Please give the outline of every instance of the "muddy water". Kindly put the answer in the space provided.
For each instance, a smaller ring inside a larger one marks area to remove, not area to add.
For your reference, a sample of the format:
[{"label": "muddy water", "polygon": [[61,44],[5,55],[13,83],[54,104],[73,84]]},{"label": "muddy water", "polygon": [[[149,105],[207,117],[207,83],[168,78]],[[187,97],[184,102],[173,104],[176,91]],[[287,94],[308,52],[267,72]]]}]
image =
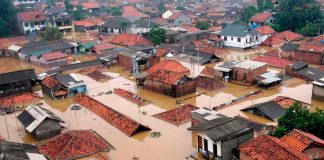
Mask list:
[{"label": "muddy water", "polygon": [[[80,75],[78,76],[86,82],[90,96],[123,114],[141,123],[150,127],[154,131],[161,132],[161,137],[157,138],[150,137],[150,132],[142,132],[130,138],[117,129],[106,122],[96,115],[84,108],[78,111],[73,111],[69,108],[73,103],[73,99],[68,99],[61,101],[54,101],[45,96],[44,103],[44,107],[52,111],[65,121],[63,125],[66,129],[93,129],[114,146],[117,149],[103,155],[110,157],[108,159],[127,160],[137,157],[141,159],[154,159],[158,160],[173,159],[177,160],[184,159],[197,150],[192,147],[192,134],[186,129],[190,126],[190,122],[178,127],[151,116],[179,106],[175,103],[176,99],[136,87],[133,77],[129,77],[129,72],[125,71],[122,67],[114,67],[106,70],[115,73],[119,73],[117,77],[106,82],[97,82],[86,76]],[[286,96],[313,104],[312,109],[316,107],[320,107],[324,109],[324,103],[317,101],[311,100],[312,90],[312,85],[307,83],[299,79],[293,78],[283,82],[280,86],[267,90],[263,89],[263,94],[257,96],[232,106],[219,111],[219,113],[229,116],[235,116],[240,115],[261,123],[274,124],[276,123],[264,118],[240,111],[242,109],[251,105],[273,99],[279,96]],[[255,86],[244,86],[228,83],[223,90],[208,93],[204,90],[198,89],[196,93],[182,97],[181,98],[191,97],[200,93],[204,94],[184,101],[183,103],[187,103],[195,105],[199,107],[212,107],[260,89]],[[21,124],[17,121],[16,117],[17,115],[13,114],[7,115],[6,118],[8,123],[9,137],[7,135],[7,129],[6,125],[0,125],[0,133],[4,138],[19,142],[34,143],[39,143],[26,133]],[[105,94],[98,96],[102,92],[106,92],[111,91],[115,88],[121,88],[129,91],[136,92],[145,99],[152,102],[147,105],[140,107],[133,103],[125,99],[114,94]],[[0,124],[5,124],[4,116],[0,116]],[[102,156],[94,156],[87,159],[100,159]]]},{"label": "muddy water", "polygon": [[44,71],[48,70],[48,68],[40,66],[36,64],[32,64],[24,61],[20,61],[18,58],[8,57],[2,57],[4,58],[0,58],[0,73],[2,73],[14,71],[25,69],[27,69],[34,68],[36,73],[40,73]]}]

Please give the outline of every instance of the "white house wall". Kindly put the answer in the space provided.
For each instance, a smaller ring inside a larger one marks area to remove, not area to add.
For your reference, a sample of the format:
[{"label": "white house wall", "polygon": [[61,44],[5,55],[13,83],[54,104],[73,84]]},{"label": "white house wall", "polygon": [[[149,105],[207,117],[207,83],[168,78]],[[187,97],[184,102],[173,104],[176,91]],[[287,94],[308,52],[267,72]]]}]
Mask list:
[{"label": "white house wall", "polygon": [[[256,35],[258,36],[258,40],[256,40],[256,36],[253,36],[249,35],[245,37],[240,37],[229,36],[224,36],[222,35],[221,37],[224,41],[224,46],[230,47],[241,48],[248,48],[253,46],[260,45],[261,43],[260,39],[260,35]],[[253,38],[252,42],[250,42],[250,39],[252,36]],[[241,38],[241,41],[239,42],[238,43],[238,38]],[[227,38],[226,42],[224,39],[226,39],[223,37],[227,37]],[[246,44],[246,39],[249,42],[247,43]],[[232,37],[233,37],[233,41],[232,38]]]},{"label": "white house wall", "polygon": [[[202,133],[197,133],[197,135],[198,137],[198,135],[202,137],[203,150],[205,150],[204,141],[204,139],[206,139],[208,143],[208,151],[212,153],[213,153],[213,145],[214,143],[206,134]],[[221,157],[221,143],[220,141],[216,143],[217,145],[217,156]],[[196,144],[198,148],[198,138],[197,138],[197,142],[196,142],[197,144]]]}]

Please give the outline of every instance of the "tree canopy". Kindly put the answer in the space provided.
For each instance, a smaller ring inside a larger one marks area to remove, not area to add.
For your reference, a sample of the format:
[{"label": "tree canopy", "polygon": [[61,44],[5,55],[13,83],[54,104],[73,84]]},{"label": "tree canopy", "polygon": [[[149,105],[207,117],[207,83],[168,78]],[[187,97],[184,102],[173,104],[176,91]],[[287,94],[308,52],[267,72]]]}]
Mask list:
[{"label": "tree canopy", "polygon": [[270,133],[272,135],[276,137],[280,138],[287,134],[289,132],[294,129],[298,129],[312,134],[322,139],[324,139],[324,111],[318,109],[314,112],[310,112],[310,110],[305,107],[299,102],[296,102],[286,110],[285,114],[278,120],[278,126],[276,130]]},{"label": "tree canopy", "polygon": [[[316,0],[280,0],[279,5],[276,9],[274,29],[278,31],[290,30],[295,31],[299,31],[308,24],[311,23],[316,23],[321,19],[320,8]],[[314,27],[312,26],[306,26],[308,31],[310,27]]]},{"label": "tree canopy", "polygon": [[210,24],[206,21],[198,21],[196,25],[196,27],[200,29],[201,30],[207,30],[210,26]]},{"label": "tree canopy", "polygon": [[109,7],[109,12],[114,16],[119,16],[123,14],[123,12],[120,8],[116,7],[111,7],[110,9]]},{"label": "tree canopy", "polygon": [[243,20],[246,24],[247,23],[251,17],[255,15],[258,11],[256,7],[252,6],[248,6],[244,8],[244,11]]},{"label": "tree canopy", "polygon": [[166,30],[162,28],[161,28],[158,26],[154,26],[149,32],[149,36],[151,41],[156,45],[158,45],[162,43],[165,39],[166,34]]},{"label": "tree canopy", "polygon": [[86,18],[86,15],[84,11],[83,10],[81,5],[78,5],[76,10],[72,12],[73,19],[76,20],[81,20]]},{"label": "tree canopy", "polygon": [[163,3],[161,1],[158,5],[158,7],[157,7],[159,12],[165,12],[167,10]]},{"label": "tree canopy", "polygon": [[51,26],[47,27],[45,31],[41,33],[41,36],[43,40],[48,41],[52,41],[57,40],[63,38],[63,33],[61,32],[60,31],[57,27],[49,27]]},{"label": "tree canopy", "polygon": [[0,37],[4,37],[10,35],[11,32],[14,27],[13,28],[16,18],[16,11],[11,1],[9,0],[3,0],[1,1],[0,10]]},{"label": "tree canopy", "polygon": [[177,5],[176,10],[185,10],[185,7],[181,6],[178,6]]}]

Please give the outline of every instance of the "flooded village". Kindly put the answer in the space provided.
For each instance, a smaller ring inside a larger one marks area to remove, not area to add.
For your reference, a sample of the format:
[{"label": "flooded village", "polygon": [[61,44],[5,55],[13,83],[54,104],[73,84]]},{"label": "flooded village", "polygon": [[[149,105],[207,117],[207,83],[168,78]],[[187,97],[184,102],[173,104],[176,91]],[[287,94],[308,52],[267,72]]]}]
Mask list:
[{"label": "flooded village", "polygon": [[[235,160],[267,160],[272,159],[279,160],[324,159],[324,32],[322,21],[313,21],[320,24],[319,32],[312,34],[312,30],[292,28],[282,27],[280,14],[289,0],[256,1],[226,0],[184,0],[178,1],[120,0],[63,0],[30,0],[26,1],[4,0],[15,10],[13,35],[6,35],[0,30],[0,160],[70,160],[74,159],[91,160]],[[318,0],[301,6],[297,3],[289,9],[314,5],[321,12],[324,7],[323,1]],[[323,19],[322,12],[315,13],[315,17]],[[309,13],[305,18],[309,21],[313,20]]]}]

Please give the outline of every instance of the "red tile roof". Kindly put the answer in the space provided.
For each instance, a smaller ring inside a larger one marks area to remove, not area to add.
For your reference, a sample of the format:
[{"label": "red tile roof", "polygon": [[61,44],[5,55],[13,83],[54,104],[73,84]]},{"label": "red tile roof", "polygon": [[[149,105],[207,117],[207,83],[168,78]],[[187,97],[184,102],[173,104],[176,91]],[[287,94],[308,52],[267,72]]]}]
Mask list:
[{"label": "red tile roof", "polygon": [[42,21],[46,20],[46,18],[43,12],[41,11],[29,11],[27,12],[19,12],[18,15],[22,20],[23,22],[27,22]]},{"label": "red tile roof", "polygon": [[168,111],[153,115],[153,117],[155,117],[170,123],[175,125],[179,126],[185,123],[190,122],[191,118],[191,112],[198,109],[197,107],[190,104],[186,104],[182,106]]},{"label": "red tile roof", "polygon": [[249,21],[252,22],[264,22],[269,19],[272,15],[272,13],[257,13],[257,14],[251,17]]},{"label": "red tile roof", "polygon": [[86,108],[94,113],[99,116],[111,125],[117,128],[118,129],[122,132],[129,136],[133,136],[134,135],[140,131],[150,130],[148,127],[144,126],[139,123],[120,113],[107,106],[92,98],[86,95],[77,95],[75,98],[75,102]]},{"label": "red tile roof", "polygon": [[189,33],[194,33],[202,31],[201,30],[192,25],[188,24],[183,24],[179,27],[186,29],[188,32]]},{"label": "red tile roof", "polygon": [[256,28],[256,31],[263,35],[267,35],[276,33],[275,30],[273,30],[270,26],[264,25],[266,26],[263,26]]},{"label": "red tile roof", "polygon": [[[272,101],[274,101],[281,105],[282,107],[287,108],[288,108],[297,101],[297,100],[287,97],[283,96],[279,96]],[[304,103],[306,102],[302,102],[301,101],[302,105],[306,106],[310,104]]]},{"label": "red tile roof", "polygon": [[82,7],[86,9],[91,9],[100,8],[101,6],[99,3],[95,2],[84,2],[80,4],[82,5]]},{"label": "red tile roof", "polygon": [[199,51],[206,53],[213,54],[216,56],[222,55],[223,54],[230,53],[230,52],[222,48],[219,48],[210,46],[205,48],[204,48]]},{"label": "red tile roof", "polygon": [[175,60],[169,59],[171,60],[165,60],[155,64],[147,70],[147,72],[152,73],[153,73],[159,70],[165,70],[170,71],[181,74],[189,74],[190,72],[190,70],[177,61]]},{"label": "red tile roof", "polygon": [[97,51],[96,52],[96,54],[100,55],[104,53],[106,51],[112,49],[117,48],[117,46],[113,44],[109,43],[101,43],[103,44],[98,44],[93,47],[93,50]]},{"label": "red tile roof", "polygon": [[145,102],[147,102],[144,99],[132,92],[119,88],[115,88],[113,91],[113,93],[122,97],[140,106]]},{"label": "red tile roof", "polygon": [[95,132],[90,130],[71,130],[54,137],[39,144],[38,146],[40,153],[44,154],[49,158],[53,160],[63,160],[61,159],[67,160],[76,159],[89,156],[101,152],[110,152],[111,148],[110,144],[106,141],[99,135]]},{"label": "red tile roof", "polygon": [[110,41],[112,42],[111,43],[127,46],[134,46],[145,45],[149,45],[152,43],[149,40],[139,35],[133,34],[123,33],[118,35]]},{"label": "red tile roof", "polygon": [[278,38],[280,38],[284,40],[289,42],[290,41],[299,40],[305,38],[301,35],[293,32],[286,30],[288,31],[285,31],[278,33],[274,35],[273,36],[273,37]]},{"label": "red tile roof", "polygon": [[149,16],[141,12],[140,12],[132,6],[124,6],[123,8],[123,12],[122,17],[126,17],[124,18],[131,17],[137,17],[144,18],[148,18]]},{"label": "red tile roof", "polygon": [[74,21],[74,25],[88,27],[99,25],[100,24],[105,22],[103,21],[99,18],[94,18],[96,19],[86,19],[78,21]]},{"label": "red tile roof", "polygon": [[43,57],[46,61],[59,60],[57,59],[67,58],[68,56],[67,54],[59,52],[52,52],[48,53],[42,54],[42,59]]},{"label": "red tile roof", "polygon": [[290,146],[296,150],[300,152],[302,152],[308,147],[313,144],[321,146],[324,146],[324,140],[321,139],[309,133],[304,132],[296,129],[293,130],[283,137],[281,139],[282,142],[285,143]]},{"label": "red tile roof", "polygon": [[210,35],[209,39],[213,41],[224,41],[219,37],[217,36],[219,35],[210,34]]},{"label": "red tile roof", "polygon": [[278,139],[274,137],[267,135],[262,135],[249,141],[240,146],[240,151],[246,154],[252,158],[252,159],[259,160],[307,160],[309,159],[306,154],[301,153],[295,150]]},{"label": "red tile roof", "polygon": [[5,97],[0,99],[0,108],[5,108],[13,106],[22,105],[26,103],[29,103],[38,101],[42,99],[37,93],[21,93],[23,94],[18,94],[10,96]]},{"label": "red tile roof", "polygon": [[24,36],[16,36],[14,37],[0,38],[0,49],[7,49],[9,46],[14,44],[22,46],[28,42],[27,38]]},{"label": "red tile roof", "polygon": [[324,51],[324,45],[322,44],[305,43],[304,43],[300,44],[298,48],[296,49],[300,51],[310,52],[323,53]]},{"label": "red tile roof", "polygon": [[164,48],[157,48],[156,50],[156,54],[158,57],[162,57],[166,55],[169,51],[168,49]]},{"label": "red tile roof", "polygon": [[275,37],[271,36],[272,37],[268,37],[263,43],[262,41],[262,45],[271,46],[271,47],[274,46],[278,45],[282,45],[287,42],[286,41],[286,40],[283,39],[279,37]]},{"label": "red tile roof", "polygon": [[159,70],[150,74],[145,77],[148,81],[149,80],[166,84],[175,85],[177,85],[177,82],[182,79],[185,75],[186,74],[182,74],[170,71],[164,70]]},{"label": "red tile roof", "polygon": [[180,12],[176,12],[174,13],[169,17],[167,18],[170,20],[174,20],[178,18],[178,17],[182,15],[182,13]]},{"label": "red tile roof", "polygon": [[45,77],[42,82],[42,84],[49,88],[53,88],[54,87],[57,85],[58,85],[59,82],[55,79],[52,77]]},{"label": "red tile roof", "polygon": [[273,67],[284,68],[289,65],[294,63],[290,61],[285,59],[282,59],[278,57],[263,56],[259,56],[256,58],[252,60],[254,61],[263,62],[268,64],[269,66]]},{"label": "red tile roof", "polygon": [[274,49],[274,50],[264,53],[265,56],[272,57],[279,57],[279,50],[278,49]]}]

